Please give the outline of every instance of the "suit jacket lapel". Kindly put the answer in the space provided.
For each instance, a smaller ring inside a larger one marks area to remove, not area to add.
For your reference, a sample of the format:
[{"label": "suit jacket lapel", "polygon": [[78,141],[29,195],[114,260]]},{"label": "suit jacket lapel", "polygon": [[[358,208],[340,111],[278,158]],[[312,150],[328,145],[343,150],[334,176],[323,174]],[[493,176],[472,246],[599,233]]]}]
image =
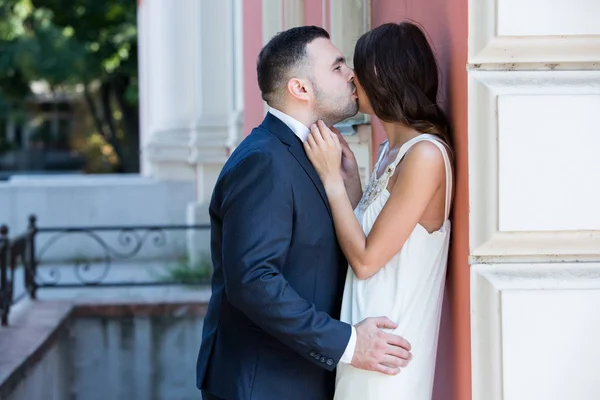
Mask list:
[{"label": "suit jacket lapel", "polygon": [[289,146],[289,151],[299,163],[310,178],[317,189],[326,207],[331,218],[332,216],[328,200],[321,180],[313,166],[307,157],[301,141],[287,125],[279,119],[268,112],[260,126],[277,136],[281,141]]},{"label": "suit jacket lapel", "polygon": [[321,180],[309,159],[307,157],[304,149],[299,139],[297,144],[292,144],[289,149],[290,152],[296,159],[311,179],[318,190],[321,197],[326,206],[330,216],[332,216],[327,196],[323,185]]}]

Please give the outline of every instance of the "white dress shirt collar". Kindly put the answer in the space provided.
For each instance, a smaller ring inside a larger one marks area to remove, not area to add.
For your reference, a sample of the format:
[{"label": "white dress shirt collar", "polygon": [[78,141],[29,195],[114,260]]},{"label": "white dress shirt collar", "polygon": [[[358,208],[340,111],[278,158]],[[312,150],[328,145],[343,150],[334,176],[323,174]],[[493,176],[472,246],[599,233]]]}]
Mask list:
[{"label": "white dress shirt collar", "polygon": [[274,108],[270,107],[269,112],[276,117],[286,124],[302,142],[306,141],[310,132],[309,128],[299,121],[288,115]]}]

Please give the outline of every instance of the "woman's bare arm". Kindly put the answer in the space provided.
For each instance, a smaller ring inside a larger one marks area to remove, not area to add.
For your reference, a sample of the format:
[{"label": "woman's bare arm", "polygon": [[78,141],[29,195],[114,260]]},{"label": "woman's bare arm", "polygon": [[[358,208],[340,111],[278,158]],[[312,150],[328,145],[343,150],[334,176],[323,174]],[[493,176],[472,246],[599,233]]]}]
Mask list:
[{"label": "woman's bare arm", "polygon": [[415,144],[406,156],[385,206],[379,215],[370,233],[366,237],[354,214],[352,205],[349,199],[340,173],[339,162],[341,155],[341,145],[336,141],[334,136],[323,135],[314,127],[305,146],[309,158],[317,170],[324,184],[332,212],[338,241],[356,276],[360,279],[367,279],[379,271],[402,247],[419,222],[436,192],[445,181],[445,169],[443,157],[439,149],[432,143],[424,141]]}]

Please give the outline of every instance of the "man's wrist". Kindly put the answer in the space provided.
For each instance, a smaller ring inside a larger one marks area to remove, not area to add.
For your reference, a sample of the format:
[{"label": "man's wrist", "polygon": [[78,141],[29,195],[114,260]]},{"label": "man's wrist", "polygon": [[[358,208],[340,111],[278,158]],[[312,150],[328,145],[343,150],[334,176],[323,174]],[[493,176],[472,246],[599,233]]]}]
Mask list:
[{"label": "man's wrist", "polygon": [[[351,163],[346,164],[342,169],[342,174],[344,178],[345,182],[347,180],[353,180],[359,177],[359,172],[358,163],[355,158],[354,161]],[[352,164],[350,165],[347,164]]]},{"label": "man's wrist", "polygon": [[343,180],[346,185],[352,184],[355,182],[360,180],[360,176],[359,175],[358,170],[355,172],[350,173],[346,174],[346,172],[343,176]]},{"label": "man's wrist", "polygon": [[341,358],[340,359],[340,363],[351,364],[354,355],[356,344],[356,328],[353,326],[351,326],[351,335],[348,342],[347,346]]}]

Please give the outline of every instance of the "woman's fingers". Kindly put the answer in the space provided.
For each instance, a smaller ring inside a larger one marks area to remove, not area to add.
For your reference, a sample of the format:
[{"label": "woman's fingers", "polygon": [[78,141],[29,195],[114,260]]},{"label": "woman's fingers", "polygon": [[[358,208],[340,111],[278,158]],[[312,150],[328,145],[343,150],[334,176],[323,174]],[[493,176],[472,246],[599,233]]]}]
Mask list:
[{"label": "woman's fingers", "polygon": [[314,139],[316,144],[321,145],[325,142],[325,141],[321,132],[317,124],[312,124],[310,128],[311,132],[311,135]]},{"label": "woman's fingers", "polygon": [[327,143],[332,144],[334,143],[332,137],[333,136],[334,136],[333,132],[328,128],[322,120],[318,120],[317,123],[318,128],[323,138]]}]

